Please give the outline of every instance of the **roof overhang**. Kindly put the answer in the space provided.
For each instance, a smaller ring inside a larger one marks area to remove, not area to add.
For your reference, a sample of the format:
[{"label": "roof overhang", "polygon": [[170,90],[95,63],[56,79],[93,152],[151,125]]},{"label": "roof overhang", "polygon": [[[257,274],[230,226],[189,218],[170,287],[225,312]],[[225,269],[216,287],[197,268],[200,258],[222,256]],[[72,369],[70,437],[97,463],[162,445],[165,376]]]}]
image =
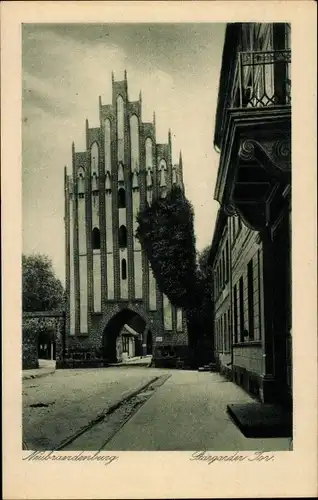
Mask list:
[{"label": "roof overhang", "polygon": [[239,213],[247,225],[253,229],[258,229],[268,222],[268,203],[278,191],[278,186],[282,188],[290,183],[291,173],[291,111],[290,106],[273,106],[266,108],[251,108],[227,109],[226,124],[214,197],[226,211],[228,215]]}]

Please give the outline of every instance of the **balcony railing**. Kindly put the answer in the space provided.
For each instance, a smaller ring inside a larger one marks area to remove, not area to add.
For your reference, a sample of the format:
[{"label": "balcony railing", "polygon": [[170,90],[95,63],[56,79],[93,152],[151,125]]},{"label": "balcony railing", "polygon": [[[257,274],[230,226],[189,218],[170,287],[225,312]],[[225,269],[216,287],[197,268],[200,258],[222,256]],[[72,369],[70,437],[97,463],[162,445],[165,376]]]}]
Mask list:
[{"label": "balcony railing", "polygon": [[276,105],[291,105],[291,50],[277,50],[274,51],[239,52],[235,72],[229,107],[233,108],[260,107],[266,107]]}]

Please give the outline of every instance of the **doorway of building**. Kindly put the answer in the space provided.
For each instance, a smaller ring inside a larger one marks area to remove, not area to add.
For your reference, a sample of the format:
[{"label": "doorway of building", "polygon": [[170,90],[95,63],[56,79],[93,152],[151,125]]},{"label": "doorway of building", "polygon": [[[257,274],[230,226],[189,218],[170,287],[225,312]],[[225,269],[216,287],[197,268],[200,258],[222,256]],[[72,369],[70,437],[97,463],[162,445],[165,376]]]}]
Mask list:
[{"label": "doorway of building", "polygon": [[133,354],[137,356],[140,351],[140,339],[143,335],[146,327],[146,321],[137,313],[127,308],[125,308],[118,312],[110,319],[103,332],[103,338],[102,347],[104,362],[107,363],[116,363],[122,361],[125,356]]},{"label": "doorway of building", "polygon": [[50,330],[46,330],[48,331],[41,332],[39,335],[38,340],[38,359],[53,360],[51,361],[56,360],[56,345],[54,331]]}]

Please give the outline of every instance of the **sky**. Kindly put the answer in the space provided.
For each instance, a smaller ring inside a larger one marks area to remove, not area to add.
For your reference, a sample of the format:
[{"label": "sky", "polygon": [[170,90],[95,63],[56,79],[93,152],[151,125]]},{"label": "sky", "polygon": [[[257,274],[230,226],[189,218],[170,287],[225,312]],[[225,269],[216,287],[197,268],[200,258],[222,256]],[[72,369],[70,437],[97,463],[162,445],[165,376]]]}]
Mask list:
[{"label": "sky", "polygon": [[112,24],[24,24],[22,31],[22,189],[23,211],[23,252],[27,254],[36,253],[46,254],[52,259],[54,270],[64,284],[65,279],[64,204],[64,166],[71,170],[71,145],[74,140],[76,151],[85,151],[85,118],[89,120],[89,127],[99,126],[98,95],[104,104],[111,103],[111,72],[114,72],[115,80],[121,80],[127,70],[129,100],[136,100],[142,90],[142,121],[152,121],[153,110],[156,114],[157,143],[167,142],[169,127],[172,134],[172,150],[173,162],[177,162],[181,149],[183,160],[183,171],[186,194],[194,207],[196,244],[198,252],[211,243],[218,205],[213,196],[219,158],[213,147],[214,126],[225,24],[215,23],[181,24]]}]

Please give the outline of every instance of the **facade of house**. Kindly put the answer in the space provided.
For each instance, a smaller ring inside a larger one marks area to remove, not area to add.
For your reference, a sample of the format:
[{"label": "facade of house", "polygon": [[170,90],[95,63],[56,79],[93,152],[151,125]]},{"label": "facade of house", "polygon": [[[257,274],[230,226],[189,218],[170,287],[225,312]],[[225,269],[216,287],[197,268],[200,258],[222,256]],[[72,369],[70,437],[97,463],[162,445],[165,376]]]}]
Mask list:
[{"label": "facade of house", "polygon": [[213,285],[212,292],[212,300],[214,312],[214,348],[215,360],[218,368],[223,374],[228,375],[231,369],[231,351],[232,347],[231,336],[231,296],[229,282],[230,284],[230,264],[229,259],[230,245],[228,232],[227,219],[225,213],[219,209],[209,258],[209,262],[212,269],[212,281]]},{"label": "facade of house", "polygon": [[227,24],[222,60],[215,130],[214,145],[220,156],[217,179],[214,197],[220,204],[210,255],[210,264],[213,270],[213,302],[215,322],[215,352],[218,365],[221,370],[263,402],[277,402],[288,405],[292,402],[291,309],[291,67],[290,25],[281,23],[268,24],[256,23]]},{"label": "facade of house", "polygon": [[117,338],[125,324],[140,334],[140,345],[136,350],[145,355],[150,345],[156,361],[162,359],[167,348],[173,349],[176,356],[186,356],[188,341],[185,315],[182,310],[173,307],[166,296],[160,293],[148,261],[135,234],[137,227],[136,216],[139,210],[158,197],[164,197],[173,184],[183,187],[182,154],[177,165],[172,163],[172,147],[170,130],[167,143],[157,144],[155,114],[151,123],[142,122],[142,99],[140,94],[138,101],[129,101],[126,71],[124,80],[116,82],[112,74],[112,103],[104,105],[99,99],[99,127],[91,128],[86,120],[86,150],[76,153],[74,143],[72,149],[72,172],[69,176],[65,170],[66,291],[68,300],[66,322],[65,359],[76,360],[79,350],[83,359],[113,362],[117,360]]}]

